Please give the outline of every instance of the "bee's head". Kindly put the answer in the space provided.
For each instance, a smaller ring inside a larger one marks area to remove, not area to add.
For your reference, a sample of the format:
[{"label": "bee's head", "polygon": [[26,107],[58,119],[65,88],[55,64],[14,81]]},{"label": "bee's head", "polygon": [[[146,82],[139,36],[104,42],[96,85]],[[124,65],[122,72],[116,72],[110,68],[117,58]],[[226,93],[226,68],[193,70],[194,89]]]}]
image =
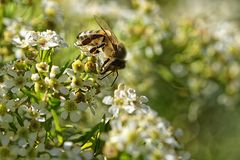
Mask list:
[{"label": "bee's head", "polygon": [[126,64],[126,61],[122,59],[115,59],[110,65],[112,66],[116,69],[121,69],[125,68]]},{"label": "bee's head", "polygon": [[114,59],[114,60],[107,64],[103,69],[101,73],[102,74],[104,74],[109,71],[114,71],[125,68],[126,64],[126,61],[122,59]]},{"label": "bee's head", "polygon": [[116,45],[116,53],[115,53],[117,58],[122,59],[124,59],[126,56],[127,52],[125,47],[122,43],[118,43],[120,44]]},{"label": "bee's head", "polygon": [[122,59],[115,59],[110,63],[108,64],[107,69],[108,70],[113,70],[111,71],[121,69],[125,68],[126,64],[126,61]]}]

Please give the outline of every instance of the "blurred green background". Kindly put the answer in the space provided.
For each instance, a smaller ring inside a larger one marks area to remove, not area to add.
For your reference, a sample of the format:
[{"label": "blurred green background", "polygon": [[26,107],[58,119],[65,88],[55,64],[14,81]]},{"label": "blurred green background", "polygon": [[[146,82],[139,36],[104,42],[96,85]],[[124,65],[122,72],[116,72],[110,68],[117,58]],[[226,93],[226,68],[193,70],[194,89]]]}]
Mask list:
[{"label": "blurred green background", "polygon": [[[179,140],[184,143],[184,148],[191,153],[192,159],[201,160],[240,160],[239,148],[240,142],[240,91],[240,28],[239,24],[240,2],[237,0],[216,0],[210,1],[204,0],[200,1],[196,0],[124,0],[120,1],[102,0],[58,0],[61,12],[56,9],[43,11],[49,16],[46,24],[41,24],[46,17],[33,17],[44,10],[44,6],[40,4],[36,5],[31,9],[24,10],[19,7],[17,11],[23,13],[18,15],[22,18],[29,21],[35,30],[42,30],[46,28],[53,29],[60,33],[68,43],[70,48],[62,50],[55,58],[56,63],[64,64],[68,60],[75,57],[79,52],[77,48],[73,45],[79,32],[89,30],[100,29],[94,20],[93,15],[102,16],[109,24],[117,36],[125,45],[128,51],[127,62],[127,67],[119,72],[119,76],[116,85],[121,82],[135,89],[142,94],[147,96],[151,107],[158,111],[159,115],[170,121],[176,129],[181,128],[184,134]],[[32,13],[31,17],[23,17],[27,12]],[[24,0],[28,4],[32,1]],[[46,26],[42,28],[37,26]]]}]

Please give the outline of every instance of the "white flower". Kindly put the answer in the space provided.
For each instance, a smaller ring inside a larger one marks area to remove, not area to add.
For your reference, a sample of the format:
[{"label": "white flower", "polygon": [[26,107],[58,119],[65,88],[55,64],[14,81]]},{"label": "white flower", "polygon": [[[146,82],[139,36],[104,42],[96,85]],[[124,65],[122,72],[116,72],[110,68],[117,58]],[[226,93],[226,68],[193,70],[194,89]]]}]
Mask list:
[{"label": "white flower", "polygon": [[32,74],[31,79],[31,80],[36,81],[40,79],[40,77],[38,73],[34,73],[36,74]]},{"label": "white flower", "polygon": [[118,117],[119,113],[119,108],[116,106],[111,106],[108,110],[108,112],[112,114],[114,117]]},{"label": "white flower", "polygon": [[15,48],[13,49],[15,53],[15,57],[18,59],[22,59],[25,58],[25,54],[23,50],[24,49],[19,48]]},{"label": "white flower", "polygon": [[12,41],[13,44],[20,48],[25,48],[31,46],[36,46],[37,44],[38,36],[37,32],[32,31],[28,31],[25,36],[24,39],[21,40],[20,37],[14,37]]},{"label": "white flower", "polygon": [[137,96],[136,91],[130,88],[126,88],[124,85],[120,84],[118,88],[114,93],[114,97],[108,96],[103,99],[103,103],[110,105],[109,112],[113,115],[113,119],[110,122],[111,130],[108,134],[105,145],[103,150],[104,154],[108,158],[117,158],[121,153],[125,153],[130,154],[132,159],[176,159],[181,156],[176,149],[180,146],[173,135],[171,130],[171,126],[165,121],[157,115],[155,111],[151,110],[151,108],[145,104],[149,100],[144,96]]},{"label": "white flower", "polygon": [[21,39],[21,38],[17,36],[13,38],[12,43],[18,47],[23,48],[24,48],[28,47],[33,46],[31,47],[39,45],[38,46],[43,50],[48,50],[52,48],[59,47],[67,47],[67,45],[64,41],[55,31],[48,30],[46,31],[40,32],[30,31],[26,32],[26,34],[24,37],[24,39]]},{"label": "white flower", "polygon": [[57,80],[57,78],[52,78],[46,77],[45,76],[44,81],[48,88],[51,88],[54,92],[59,93],[63,93],[61,94],[67,95],[69,91],[64,84],[66,81],[64,77],[62,76],[64,75],[60,76]]},{"label": "white flower", "polygon": [[148,98],[145,96],[140,96],[139,98],[139,102],[142,103],[147,103],[148,102]]},{"label": "white flower", "polygon": [[18,73],[14,72],[9,72],[9,75],[13,76],[12,77],[12,78],[5,81],[3,85],[7,88],[11,90],[12,93],[16,93],[23,87],[28,86],[26,87],[30,87],[34,84],[30,81],[31,73],[32,72],[28,71],[23,74],[25,75],[18,75]]},{"label": "white flower", "polygon": [[59,66],[57,66],[53,65],[51,68],[50,74],[50,78],[54,78],[56,75],[56,74],[60,73],[60,69]]},{"label": "white flower", "polygon": [[25,115],[24,115],[25,117],[34,119],[39,122],[45,122],[46,120],[45,115],[49,114],[47,115],[49,116],[50,114],[48,110],[47,111],[47,106],[45,102],[41,102],[37,103],[33,103],[32,106],[28,107],[26,111],[27,111]]},{"label": "white flower", "polygon": [[130,88],[127,90],[128,97],[131,101],[135,101],[137,97],[136,92],[134,89]]},{"label": "white flower", "polygon": [[63,144],[64,149],[68,150],[73,146],[73,142],[69,141],[64,142],[64,146]]},{"label": "white flower", "polygon": [[43,32],[38,32],[38,44],[42,50],[49,50],[50,48],[61,47],[67,47],[67,45],[59,35],[57,35],[55,31],[48,30]]},{"label": "white flower", "polygon": [[113,102],[113,97],[109,96],[105,96],[107,97],[104,97],[102,102],[107,105],[111,105]]},{"label": "white flower", "polygon": [[60,106],[64,107],[64,111],[61,114],[61,118],[65,120],[65,119],[70,118],[71,121],[74,122],[78,122],[81,118],[82,115],[81,111],[87,110],[85,109],[89,106],[86,103],[82,102],[77,103],[77,101],[76,103],[77,97],[74,92],[73,94],[71,91],[69,98],[69,100],[62,99]]},{"label": "white flower", "polygon": [[147,97],[143,96],[137,96],[136,92],[135,90],[130,88],[128,89],[122,84],[120,84],[117,90],[114,91],[114,97],[108,96],[104,97],[103,102],[104,104],[111,105],[111,106],[108,111],[115,117],[117,117],[120,112],[126,112],[130,114],[134,113],[138,108],[139,108],[146,113],[149,109],[149,106],[145,104],[148,100]]}]

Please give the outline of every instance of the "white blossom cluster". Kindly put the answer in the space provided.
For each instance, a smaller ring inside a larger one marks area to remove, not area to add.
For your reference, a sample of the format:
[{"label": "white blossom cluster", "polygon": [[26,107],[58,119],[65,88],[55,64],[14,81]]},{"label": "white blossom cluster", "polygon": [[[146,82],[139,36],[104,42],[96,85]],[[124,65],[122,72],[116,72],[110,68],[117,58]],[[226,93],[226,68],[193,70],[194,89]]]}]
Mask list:
[{"label": "white blossom cluster", "polygon": [[[1,158],[6,159],[12,160],[13,159],[27,159],[48,160],[69,159],[73,160],[77,160],[82,159],[91,160],[93,157],[93,153],[88,151],[82,151],[79,145],[76,145],[71,142],[64,142],[63,147],[58,147],[46,148],[44,143],[45,139],[45,133],[41,135],[41,139],[39,137],[38,133],[27,133],[29,132],[28,128],[21,128],[20,132],[24,132],[21,134],[27,134],[27,136],[23,137],[17,137],[9,133],[6,134],[0,133],[1,146],[0,147],[0,154]],[[37,145],[34,143],[39,142]],[[40,143],[39,140],[41,140],[42,141]],[[12,142],[17,142],[15,143]]]},{"label": "white blossom cluster", "polygon": [[151,109],[145,103],[149,100],[144,96],[137,96],[135,90],[126,87],[121,83],[116,91],[115,89],[114,97],[107,96],[103,99],[103,103],[110,105],[109,112],[113,114],[114,118],[110,121],[111,131],[107,134],[106,142],[104,148],[104,153],[106,157],[111,158],[121,157],[124,154],[129,156],[129,159],[142,159],[146,160],[161,159],[168,160],[189,159],[190,157],[188,153],[183,152],[181,153],[177,151],[181,145],[177,141],[173,135],[172,127],[164,120],[158,116],[156,112]]},{"label": "white blossom cluster", "polygon": [[[96,85],[93,81],[93,77],[90,73],[86,73],[84,67],[85,60],[76,60],[68,67],[64,70],[58,66],[54,65],[50,65],[45,62],[37,62],[27,59],[15,61],[4,66],[0,72],[0,76],[3,76],[4,81],[0,85],[0,157],[7,157],[11,159],[23,158],[28,159],[36,158],[45,159],[85,159],[92,159],[93,155],[92,151],[81,151],[81,144],[71,141],[70,137],[75,135],[75,133],[82,129],[78,122],[87,123],[87,118],[83,116],[94,111],[95,107],[94,97],[96,96]],[[66,126],[73,133],[68,136],[64,136],[65,130],[68,134],[66,127],[64,130],[60,128]],[[63,133],[60,137],[55,135],[59,132]],[[75,128],[73,132],[71,128]],[[62,144],[61,148],[58,144]]]},{"label": "white blossom cluster", "polygon": [[13,44],[20,48],[24,48],[29,47],[38,46],[43,50],[49,50],[50,48],[61,47],[67,47],[67,45],[65,41],[54,31],[48,30],[41,32],[29,31],[25,33],[24,39],[22,39],[19,37],[14,37],[13,40]]},{"label": "white blossom cluster", "polygon": [[[66,149],[64,148],[56,147],[58,142],[55,136],[52,140],[52,142],[48,142],[54,147],[46,148],[44,146],[49,146],[46,142],[50,140],[47,137],[47,129],[43,126],[49,125],[52,131],[54,128],[51,119],[52,115],[49,109],[49,105],[45,102],[41,102],[31,103],[26,95],[22,95],[21,91],[24,87],[24,85],[20,86],[14,86],[8,85],[9,81],[1,85],[0,108],[0,130],[1,128],[0,137],[0,141],[1,145],[0,150],[0,157],[8,157],[11,159],[15,159],[18,157],[32,158],[33,157],[48,159],[56,157],[59,158],[63,157],[73,159],[79,159],[82,152],[80,146],[80,145],[73,144]],[[73,92],[68,91],[67,95],[62,96],[61,103],[59,109],[61,113],[59,117],[62,124],[66,123],[70,120],[71,125],[79,121],[82,117],[82,112],[86,112],[86,108],[90,105],[85,102],[78,102],[76,96]],[[43,82],[42,85],[48,86],[47,82]],[[27,83],[31,81],[29,79],[23,83]],[[37,82],[32,82],[32,84],[36,86]],[[67,88],[59,83],[60,88],[63,87]],[[63,93],[61,90],[58,92]],[[13,97],[9,97],[10,94]],[[94,155],[88,155],[92,157]]]},{"label": "white blossom cluster", "polygon": [[[42,100],[45,101],[49,100],[47,95],[43,96],[39,93],[51,94],[55,95],[55,98],[58,98],[61,106],[65,108],[62,113],[62,118],[67,119],[69,114],[71,120],[75,122],[80,120],[80,112],[86,109],[91,103],[93,98],[96,93],[96,89],[93,87],[94,83],[89,79],[83,79],[85,75],[84,70],[80,71],[77,71],[71,68],[67,68],[61,74],[59,66],[52,65],[51,67],[45,62],[36,63],[35,65],[36,73],[32,73],[28,68],[30,64],[26,64],[26,61],[19,60],[11,65],[6,66],[2,71],[0,75],[5,75],[6,80],[1,84],[2,93],[1,96],[5,102],[5,104],[10,103],[3,97],[14,94],[22,96],[26,89],[33,92],[38,96],[42,97]],[[47,105],[42,106],[40,104],[33,106],[30,106],[33,107],[31,110],[46,110]],[[18,66],[23,66],[26,65],[26,68],[22,70],[18,70]],[[72,65],[73,68],[76,65],[77,59]],[[13,105],[5,105],[9,107]],[[10,99],[14,102],[15,100]],[[81,87],[81,91],[79,90]]]}]

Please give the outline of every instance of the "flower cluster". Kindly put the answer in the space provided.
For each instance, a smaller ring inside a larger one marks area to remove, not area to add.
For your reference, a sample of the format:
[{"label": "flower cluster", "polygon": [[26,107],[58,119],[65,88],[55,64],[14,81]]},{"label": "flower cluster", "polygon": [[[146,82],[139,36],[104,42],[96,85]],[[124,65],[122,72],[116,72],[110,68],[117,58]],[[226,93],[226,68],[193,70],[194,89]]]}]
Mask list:
[{"label": "flower cluster", "polygon": [[47,30],[48,31],[40,32],[30,31],[26,32],[26,33],[23,40],[19,37],[17,37],[13,38],[13,45],[14,43],[17,47],[24,48],[29,47],[33,47],[38,45],[42,50],[49,50],[50,48],[61,47],[67,47],[67,45],[63,40],[55,31]]},{"label": "flower cluster", "polygon": [[105,156],[109,158],[120,158],[124,157],[128,159],[147,159],[145,160],[158,159],[172,160],[183,159],[189,159],[189,155],[187,153],[183,154],[177,152],[177,150],[180,146],[173,134],[172,128],[167,122],[157,115],[158,114],[145,104],[149,100],[144,96],[138,96],[132,88],[127,88],[121,83],[118,88],[114,93],[114,97],[108,96],[103,99],[103,103],[110,105],[109,112],[115,117],[110,121],[111,130],[108,134],[106,140],[105,146],[103,151]]},{"label": "flower cluster", "polygon": [[16,39],[13,40],[18,47],[27,48],[35,47],[35,50],[24,50],[30,52],[35,52],[40,58],[36,57],[32,59],[26,58],[16,60],[3,66],[0,75],[4,79],[0,86],[0,124],[1,128],[0,139],[0,153],[1,157],[8,157],[14,159],[19,157],[30,158],[36,157],[45,159],[58,158],[78,159],[83,158],[91,159],[93,156],[93,151],[82,151],[82,147],[83,143],[79,140],[74,140],[78,143],[73,142],[72,136],[79,133],[82,129],[79,125],[79,121],[85,125],[89,122],[87,115],[95,112],[95,97],[100,91],[100,86],[97,79],[97,66],[95,57],[87,57],[84,53],[70,63],[67,63],[62,67],[55,65],[50,60],[55,52],[52,48],[59,47],[65,47],[65,41],[53,31],[48,30],[45,32],[40,32],[28,31],[24,40]]},{"label": "flower cluster", "polygon": [[[0,7],[2,12],[2,22],[4,22],[0,24],[0,60],[3,61],[12,60],[15,58],[21,58],[24,56],[23,50],[15,47],[11,42],[14,40],[15,45],[19,43],[19,47],[23,47],[28,46],[28,41],[30,46],[34,46],[36,42],[31,44],[28,37],[26,36],[31,36],[31,34],[26,32],[32,30],[36,30],[40,31],[49,30],[56,30],[61,32],[62,13],[60,7],[59,1],[52,0],[48,1],[43,0],[41,1],[13,1],[4,1]],[[42,47],[45,51],[50,46],[56,45],[56,41],[53,41],[52,44],[45,44],[43,39],[37,43],[42,43]],[[48,36],[52,36],[55,34],[48,31],[40,34],[48,34]],[[42,4],[42,8],[38,6]]]}]

